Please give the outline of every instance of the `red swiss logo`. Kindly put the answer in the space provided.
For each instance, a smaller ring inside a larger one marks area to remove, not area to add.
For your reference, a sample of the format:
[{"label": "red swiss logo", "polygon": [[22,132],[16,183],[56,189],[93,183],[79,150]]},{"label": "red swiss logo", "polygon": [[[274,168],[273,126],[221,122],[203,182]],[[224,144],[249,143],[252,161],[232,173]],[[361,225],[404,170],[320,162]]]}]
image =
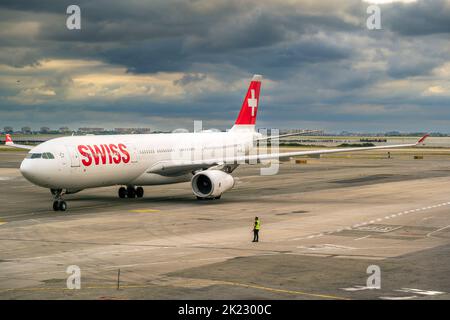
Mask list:
[{"label": "red swiss logo", "polygon": [[98,165],[127,163],[130,162],[130,154],[127,150],[126,145],[122,144],[111,144],[89,145],[78,145],[77,148],[82,158],[81,162],[85,166]]}]

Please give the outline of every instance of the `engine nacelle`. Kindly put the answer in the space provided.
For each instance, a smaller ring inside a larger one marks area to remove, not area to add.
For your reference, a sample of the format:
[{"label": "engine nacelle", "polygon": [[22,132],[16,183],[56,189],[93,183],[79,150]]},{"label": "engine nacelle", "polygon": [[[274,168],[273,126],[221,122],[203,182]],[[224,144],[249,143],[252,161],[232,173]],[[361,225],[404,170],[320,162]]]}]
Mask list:
[{"label": "engine nacelle", "polygon": [[224,172],[220,170],[205,170],[195,174],[192,178],[191,183],[194,194],[199,197],[204,198],[212,198],[217,197],[234,186],[234,179],[231,175]]}]

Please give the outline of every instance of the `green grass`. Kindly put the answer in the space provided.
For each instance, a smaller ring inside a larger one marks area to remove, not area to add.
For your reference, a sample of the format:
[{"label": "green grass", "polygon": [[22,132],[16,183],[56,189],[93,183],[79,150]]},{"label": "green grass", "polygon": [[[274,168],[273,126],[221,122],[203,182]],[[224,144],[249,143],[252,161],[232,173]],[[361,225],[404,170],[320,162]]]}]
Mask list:
[{"label": "green grass", "polygon": [[346,148],[351,147],[349,148],[356,147],[371,147],[376,146],[372,143],[343,143],[339,145],[336,147],[341,147]]},{"label": "green grass", "polygon": [[23,152],[25,153],[29,151],[27,150],[20,149],[18,148],[10,147],[6,147],[0,146],[0,152]]}]

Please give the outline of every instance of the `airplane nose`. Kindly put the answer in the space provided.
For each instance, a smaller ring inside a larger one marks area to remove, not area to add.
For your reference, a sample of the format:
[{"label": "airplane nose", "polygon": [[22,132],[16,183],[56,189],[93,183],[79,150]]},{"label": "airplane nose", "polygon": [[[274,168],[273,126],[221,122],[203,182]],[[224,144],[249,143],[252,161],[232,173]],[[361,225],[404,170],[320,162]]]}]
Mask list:
[{"label": "airplane nose", "polygon": [[43,167],[36,161],[35,161],[27,159],[23,160],[20,166],[20,171],[24,178],[25,178],[30,182],[36,185],[43,186],[44,183],[45,185],[45,171]]},{"label": "airplane nose", "polygon": [[23,160],[20,166],[20,171],[23,176],[28,180],[32,182],[35,175],[34,172],[32,164],[26,159],[24,160]]},{"label": "airplane nose", "polygon": [[50,163],[44,163],[37,159],[24,159],[20,166],[20,171],[24,178],[30,182],[36,185],[43,187],[50,187],[52,181],[54,182],[57,175],[54,175],[52,180],[51,178],[55,170],[54,166],[49,166]]}]

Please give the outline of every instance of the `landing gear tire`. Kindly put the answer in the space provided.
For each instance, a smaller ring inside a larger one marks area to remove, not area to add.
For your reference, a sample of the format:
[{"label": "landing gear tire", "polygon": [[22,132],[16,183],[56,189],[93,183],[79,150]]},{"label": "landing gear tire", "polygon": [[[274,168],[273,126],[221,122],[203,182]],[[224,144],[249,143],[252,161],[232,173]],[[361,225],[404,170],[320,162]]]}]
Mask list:
[{"label": "landing gear tire", "polygon": [[213,198],[216,200],[219,200],[221,197],[221,195],[218,196]]},{"label": "landing gear tire", "polygon": [[66,192],[66,190],[60,189],[50,189],[51,192],[54,200],[52,206],[54,211],[66,211],[67,207],[67,206],[66,202],[62,199],[62,197]]},{"label": "landing gear tire", "polygon": [[61,200],[58,200],[53,202],[53,210],[56,211],[66,211],[67,209],[67,205],[65,201]]},{"label": "landing gear tire", "polygon": [[136,196],[136,189],[135,191],[134,187],[128,187],[127,190],[127,197],[130,198],[135,198]]},{"label": "landing gear tire", "polygon": [[138,198],[142,198],[144,194],[144,189],[141,187],[137,187],[135,191],[136,195]]},{"label": "landing gear tire", "polygon": [[59,210],[62,211],[66,211],[67,207],[67,205],[65,201],[60,201],[59,204]]},{"label": "landing gear tire", "polygon": [[118,194],[119,198],[125,198],[127,195],[127,189],[123,187],[120,187],[118,191]]}]

